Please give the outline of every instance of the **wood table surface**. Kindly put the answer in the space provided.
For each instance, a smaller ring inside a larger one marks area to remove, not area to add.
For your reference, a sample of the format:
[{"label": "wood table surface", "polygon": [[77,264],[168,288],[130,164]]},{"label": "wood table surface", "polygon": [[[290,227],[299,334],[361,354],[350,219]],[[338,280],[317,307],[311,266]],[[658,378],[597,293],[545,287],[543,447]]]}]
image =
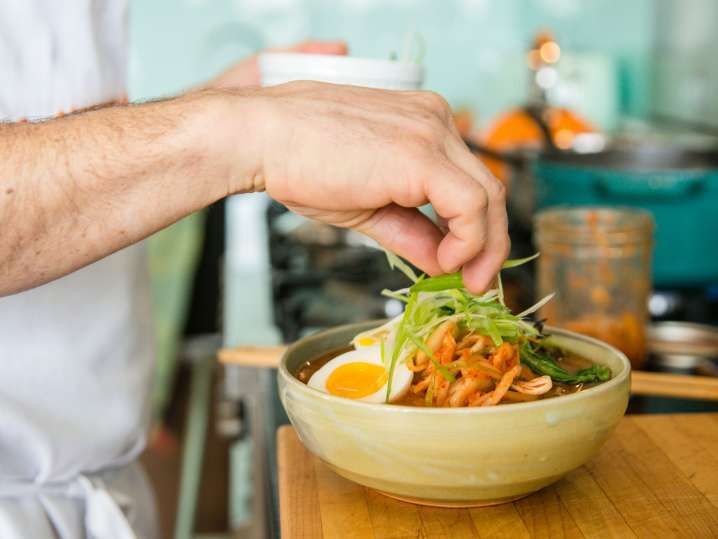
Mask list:
[{"label": "wood table surface", "polygon": [[627,416],[594,460],[569,474],[557,483],[514,503],[475,509],[443,509],[417,506],[391,499],[342,478],[305,450],[292,427],[281,427],[278,434],[280,516],[282,535],[284,539],[359,538],[496,538],[629,537],[673,537],[718,538],[718,414]]}]

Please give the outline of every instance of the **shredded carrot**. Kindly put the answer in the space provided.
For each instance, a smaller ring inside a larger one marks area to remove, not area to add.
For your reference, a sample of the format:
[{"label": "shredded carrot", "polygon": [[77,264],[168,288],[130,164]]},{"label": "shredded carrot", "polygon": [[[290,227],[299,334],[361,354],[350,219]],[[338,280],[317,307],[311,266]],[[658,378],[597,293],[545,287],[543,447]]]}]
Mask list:
[{"label": "shredded carrot", "polygon": [[456,341],[453,335],[450,331],[447,331],[443,339],[441,347],[437,353],[439,361],[443,366],[451,362],[453,359],[456,348]]}]

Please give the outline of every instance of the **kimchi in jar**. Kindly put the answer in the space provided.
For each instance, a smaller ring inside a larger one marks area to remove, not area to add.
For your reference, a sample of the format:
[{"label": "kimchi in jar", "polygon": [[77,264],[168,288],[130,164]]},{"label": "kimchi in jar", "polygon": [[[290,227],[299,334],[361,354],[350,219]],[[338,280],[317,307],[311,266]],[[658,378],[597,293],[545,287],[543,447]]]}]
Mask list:
[{"label": "kimchi in jar", "polygon": [[653,220],[650,213],[638,209],[593,207],[552,208],[541,212],[535,218],[535,241],[541,253],[538,266],[538,297],[555,291],[555,298],[541,309],[540,317],[548,319],[550,324],[591,336],[615,346],[626,354],[634,368],[640,368],[644,363],[646,351],[645,330],[648,317],[647,303],[651,288],[651,257],[653,241]]}]

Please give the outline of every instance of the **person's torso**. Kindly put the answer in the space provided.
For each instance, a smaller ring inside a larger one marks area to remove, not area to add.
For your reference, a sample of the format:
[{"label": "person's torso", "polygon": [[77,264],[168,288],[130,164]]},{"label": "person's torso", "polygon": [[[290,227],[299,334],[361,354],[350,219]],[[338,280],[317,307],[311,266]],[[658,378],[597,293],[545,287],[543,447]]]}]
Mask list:
[{"label": "person's torso", "polygon": [[[55,481],[129,462],[142,450],[147,425],[153,349],[147,264],[143,245],[134,245],[61,279],[31,290],[0,299],[0,480]],[[0,120],[41,119],[94,105],[124,99],[126,63],[126,0],[11,0],[0,3]]]},{"label": "person's torso", "polygon": [[127,0],[2,0],[0,6],[0,120],[7,121],[42,119],[96,105],[126,99],[127,38],[126,33]]}]

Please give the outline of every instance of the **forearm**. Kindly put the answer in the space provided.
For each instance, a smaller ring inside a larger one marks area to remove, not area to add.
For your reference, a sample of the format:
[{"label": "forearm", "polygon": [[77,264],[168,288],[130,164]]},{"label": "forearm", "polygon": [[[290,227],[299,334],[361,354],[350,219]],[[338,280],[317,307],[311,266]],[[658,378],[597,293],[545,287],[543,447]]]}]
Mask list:
[{"label": "forearm", "polygon": [[140,240],[184,216],[227,195],[230,171],[217,156],[212,130],[225,112],[203,94],[158,103],[101,109],[37,124],[14,124],[0,127],[0,296],[41,284],[77,269]]}]

